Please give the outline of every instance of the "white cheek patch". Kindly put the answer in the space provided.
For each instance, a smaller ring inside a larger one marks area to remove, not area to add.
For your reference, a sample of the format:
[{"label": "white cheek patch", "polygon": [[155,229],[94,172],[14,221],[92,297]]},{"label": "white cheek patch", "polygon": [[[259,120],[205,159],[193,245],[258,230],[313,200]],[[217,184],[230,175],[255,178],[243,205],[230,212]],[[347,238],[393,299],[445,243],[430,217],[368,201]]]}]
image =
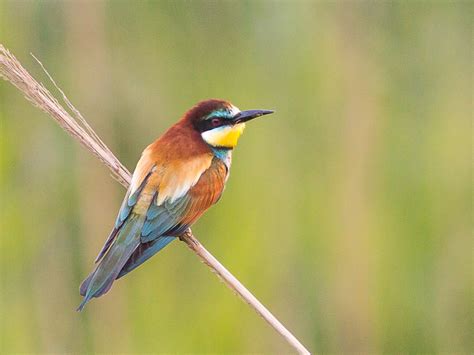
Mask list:
[{"label": "white cheek patch", "polygon": [[216,144],[224,137],[229,133],[232,127],[230,126],[221,126],[201,133],[202,138],[209,144],[213,146],[217,146],[220,144]]},{"label": "white cheek patch", "polygon": [[236,146],[237,142],[245,127],[245,123],[241,123],[231,126],[228,125],[219,127],[201,133],[202,138],[210,145],[216,147],[223,147],[232,148]]}]

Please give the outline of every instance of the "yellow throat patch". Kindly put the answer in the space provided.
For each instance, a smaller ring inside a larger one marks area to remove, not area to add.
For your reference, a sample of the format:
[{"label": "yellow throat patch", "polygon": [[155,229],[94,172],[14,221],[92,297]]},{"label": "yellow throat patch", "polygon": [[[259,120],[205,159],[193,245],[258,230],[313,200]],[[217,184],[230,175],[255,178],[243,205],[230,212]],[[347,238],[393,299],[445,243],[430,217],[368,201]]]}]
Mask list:
[{"label": "yellow throat patch", "polygon": [[202,138],[209,144],[214,147],[234,148],[237,144],[239,138],[243,132],[245,127],[245,123],[241,123],[231,126],[223,126],[219,127],[206,131],[201,134]]}]

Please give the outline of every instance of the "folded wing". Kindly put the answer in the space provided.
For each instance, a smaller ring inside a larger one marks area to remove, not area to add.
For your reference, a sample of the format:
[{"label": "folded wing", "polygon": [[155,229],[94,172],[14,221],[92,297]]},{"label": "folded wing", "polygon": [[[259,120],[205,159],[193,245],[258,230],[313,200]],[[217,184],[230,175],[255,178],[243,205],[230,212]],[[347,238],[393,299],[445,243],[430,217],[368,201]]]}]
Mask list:
[{"label": "folded wing", "polygon": [[123,276],[144,262],[182,233],[213,204],[218,200],[224,188],[227,174],[227,169],[224,163],[210,154],[206,154],[195,157],[191,160],[177,163],[151,161],[146,158],[146,150],[135,171],[130,188],[122,204],[113,230],[104,245],[96,260],[98,264],[96,268],[82,284],[80,289],[81,295],[85,296],[80,309],[85,305],[90,298],[99,296],[107,292],[115,279]]},{"label": "folded wing", "polygon": [[216,203],[223,191],[227,174],[227,169],[221,160],[214,158],[210,166],[201,176],[197,183],[188,190],[186,194],[176,200],[167,199],[158,206],[159,196],[159,190],[157,191],[149,208],[146,214],[146,218],[141,231],[141,243],[136,249],[123,268],[118,276],[118,278],[123,276],[144,262],[180,235],[190,226],[211,206]]}]

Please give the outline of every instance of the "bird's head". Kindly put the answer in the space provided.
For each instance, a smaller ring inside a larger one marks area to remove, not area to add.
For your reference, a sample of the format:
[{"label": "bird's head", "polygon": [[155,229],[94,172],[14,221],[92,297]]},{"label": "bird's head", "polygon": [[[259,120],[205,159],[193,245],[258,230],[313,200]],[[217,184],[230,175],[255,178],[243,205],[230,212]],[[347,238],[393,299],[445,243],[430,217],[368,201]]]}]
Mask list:
[{"label": "bird's head", "polygon": [[245,127],[245,122],[257,117],[273,113],[271,110],[255,110],[241,111],[236,107],[227,101],[214,99],[211,99],[200,102],[188,111],[185,116],[185,120],[191,123],[194,129],[198,131],[204,141],[212,147],[217,148],[231,149],[236,146],[239,138]]}]

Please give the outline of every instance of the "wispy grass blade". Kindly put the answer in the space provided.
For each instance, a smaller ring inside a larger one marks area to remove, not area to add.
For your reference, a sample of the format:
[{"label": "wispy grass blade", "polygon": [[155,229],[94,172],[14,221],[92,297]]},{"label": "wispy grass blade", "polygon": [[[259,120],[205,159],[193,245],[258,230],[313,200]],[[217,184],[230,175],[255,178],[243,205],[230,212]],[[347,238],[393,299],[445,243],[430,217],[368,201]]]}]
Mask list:
[{"label": "wispy grass blade", "polygon": [[[50,115],[62,128],[89,150],[112,171],[112,176],[124,186],[128,186],[131,176],[130,172],[128,171],[107,147],[87,123],[80,113],[69,101],[63,91],[58,88],[69,108],[74,112],[76,119],[62,106],[43,84],[37,82],[19,62],[4,46],[0,44],[0,76],[11,83],[21,91],[25,97],[34,105]],[[56,87],[58,87],[49,74],[45,71]]]}]

